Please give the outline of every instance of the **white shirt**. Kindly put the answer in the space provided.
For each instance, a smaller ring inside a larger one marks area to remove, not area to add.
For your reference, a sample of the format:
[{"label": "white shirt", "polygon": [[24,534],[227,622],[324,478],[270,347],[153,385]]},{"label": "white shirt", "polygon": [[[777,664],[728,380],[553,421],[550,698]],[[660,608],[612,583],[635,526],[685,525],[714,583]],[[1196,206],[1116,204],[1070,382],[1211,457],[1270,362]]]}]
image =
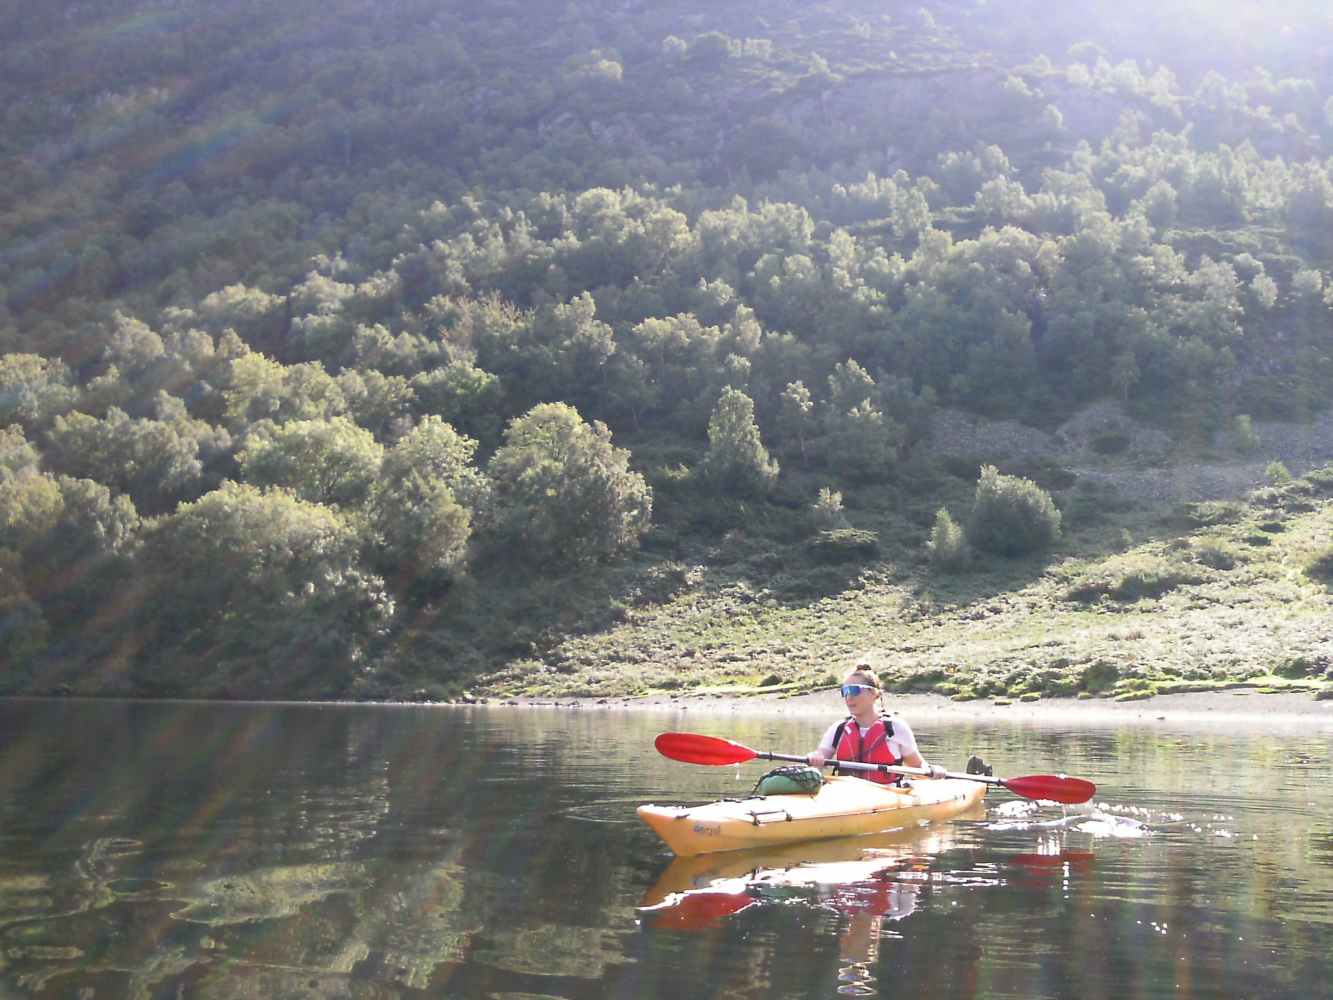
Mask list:
[{"label": "white shirt", "polygon": [[[892,716],[887,719],[892,723],[893,733],[887,740],[888,747],[896,759],[903,759],[910,753],[919,753],[912,729],[904,720],[896,716]],[[827,730],[818,745],[817,752],[827,759],[832,760],[836,754],[833,742],[837,730],[842,722],[834,722]],[[853,720],[847,724],[856,724],[860,730],[860,734],[863,740],[871,726],[861,726]]]}]

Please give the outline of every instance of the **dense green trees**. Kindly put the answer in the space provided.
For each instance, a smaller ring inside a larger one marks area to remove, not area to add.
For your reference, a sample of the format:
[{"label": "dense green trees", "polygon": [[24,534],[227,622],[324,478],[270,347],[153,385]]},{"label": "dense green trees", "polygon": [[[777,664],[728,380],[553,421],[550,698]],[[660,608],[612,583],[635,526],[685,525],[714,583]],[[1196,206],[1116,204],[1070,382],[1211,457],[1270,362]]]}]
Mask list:
[{"label": "dense green trees", "polygon": [[[143,606],[142,624],[156,656],[140,665],[139,681],[154,690],[187,691],[201,683],[229,685],[275,694],[304,690],[343,691],[392,612],[392,603],[373,578],[358,568],[359,537],[350,522],[331,509],[298,499],[285,491],[229,482],[153,524],[145,534],[141,564],[150,598]],[[209,680],[193,673],[207,669]]]},{"label": "dense green trees", "polygon": [[140,520],[130,500],[91,480],[47,476],[26,465],[0,471],[0,646],[10,667],[24,675],[47,650],[52,633],[62,641],[56,651],[69,656],[78,636],[87,635],[95,648],[77,651],[80,656],[103,654],[118,640],[119,621],[87,621],[92,612],[117,600],[130,575],[132,548],[136,541]]},{"label": "dense green trees", "polygon": [[759,429],[755,423],[753,401],[742,391],[729,387],[721,395],[709,419],[708,430],[709,445],[701,469],[704,480],[719,492],[745,497],[759,497],[767,492],[779,473],[779,464],[771,459],[761,440]]},{"label": "dense green trees", "polygon": [[835,366],[832,374],[828,377],[829,395],[825,410],[821,452],[825,461],[843,477],[852,481],[871,481],[882,478],[889,472],[897,458],[899,447],[907,442],[903,428],[883,412],[879,388],[870,374],[852,359]]},{"label": "dense green trees", "polygon": [[465,563],[475,522],[485,523],[490,514],[490,482],[473,464],[477,443],[459,433],[437,416],[428,416],[385,455],[369,508],[378,564],[388,578],[397,581],[400,589],[419,580],[447,576]]},{"label": "dense green trees", "polygon": [[16,353],[0,356],[0,421],[7,425],[13,424],[29,431],[43,427],[49,420],[72,407],[75,396],[68,367],[61,362],[44,358],[37,354]]},{"label": "dense green trees", "polygon": [[641,475],[628,469],[629,452],[612,445],[610,431],[602,422],[585,423],[574,408],[562,403],[540,404],[508,425],[503,443],[487,465],[495,496],[495,535],[515,557],[553,570],[609,558],[632,546],[650,526],[652,492]]},{"label": "dense green trees", "polygon": [[56,417],[48,435],[43,459],[49,468],[67,475],[94,480],[130,497],[141,511],[156,513],[169,510],[182,499],[193,499],[205,490],[204,461],[229,444],[229,436],[204,422],[181,417],[164,420],[133,418],[114,406],[102,420],[80,412]]},{"label": "dense green trees", "polygon": [[259,486],[280,486],[289,489],[302,500],[334,506],[358,505],[367,498],[379,474],[383,450],[370,433],[342,416],[329,420],[294,421],[271,428],[262,426],[256,428],[237,458],[244,480]]}]

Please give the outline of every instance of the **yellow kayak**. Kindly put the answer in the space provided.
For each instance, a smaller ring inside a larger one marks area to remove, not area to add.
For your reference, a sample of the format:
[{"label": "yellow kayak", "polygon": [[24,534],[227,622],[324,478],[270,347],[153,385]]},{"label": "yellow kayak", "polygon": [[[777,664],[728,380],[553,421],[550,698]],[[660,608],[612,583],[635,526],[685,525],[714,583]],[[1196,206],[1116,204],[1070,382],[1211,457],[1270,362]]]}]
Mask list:
[{"label": "yellow kayak", "polygon": [[813,794],[783,794],[722,801],[696,806],[661,806],[649,803],[638,807],[637,815],[658,834],[676,855],[683,857],[813,840],[860,835],[910,827],[928,822],[952,819],[978,806],[985,794],[987,784],[963,779],[920,780],[901,786],[883,785],[852,776],[832,776]]}]

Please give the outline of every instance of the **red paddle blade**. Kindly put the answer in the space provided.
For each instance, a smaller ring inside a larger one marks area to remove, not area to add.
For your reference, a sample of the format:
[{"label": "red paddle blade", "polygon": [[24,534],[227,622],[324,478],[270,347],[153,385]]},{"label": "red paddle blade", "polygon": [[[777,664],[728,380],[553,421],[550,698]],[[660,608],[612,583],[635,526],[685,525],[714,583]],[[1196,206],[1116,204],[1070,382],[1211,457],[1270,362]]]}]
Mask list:
[{"label": "red paddle blade", "polygon": [[1018,795],[1029,799],[1051,801],[1068,804],[1074,804],[1086,802],[1096,794],[1096,786],[1087,780],[1059,775],[1031,775],[1016,778],[1006,779],[1001,782],[1004,787]]},{"label": "red paddle blade", "polygon": [[696,734],[667,732],[661,734],[655,738],[655,747],[662,755],[675,760],[697,764],[716,766],[742,763],[753,759],[757,756],[754,750],[729,740]]}]

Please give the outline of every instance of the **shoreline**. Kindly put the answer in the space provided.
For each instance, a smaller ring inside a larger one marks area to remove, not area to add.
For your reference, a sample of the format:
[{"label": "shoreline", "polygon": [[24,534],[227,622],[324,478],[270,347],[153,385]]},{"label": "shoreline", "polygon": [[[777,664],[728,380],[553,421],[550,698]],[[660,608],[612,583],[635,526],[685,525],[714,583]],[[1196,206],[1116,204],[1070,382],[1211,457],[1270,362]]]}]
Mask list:
[{"label": "shoreline", "polygon": [[[1266,691],[1242,687],[1213,691],[1161,694],[1134,701],[1117,701],[1107,698],[1045,698],[1030,702],[1002,699],[953,700],[940,694],[884,693],[887,712],[902,716],[916,728],[934,722],[1101,728],[1132,725],[1202,728],[1245,726],[1333,734],[1333,699],[1318,700],[1306,691]],[[463,701],[147,698],[128,695],[1,695],[3,701],[59,701],[82,702],[115,701],[231,706],[298,706],[339,708],[372,707],[418,709],[436,708],[469,710],[518,709],[597,713],[640,712],[702,716],[784,716],[832,718],[845,710],[834,689],[793,695],[720,693],[679,695],[575,697],[480,697]]]},{"label": "shoreline", "polygon": [[[959,702],[942,695],[885,693],[885,705],[890,712],[905,717],[917,730],[934,722],[1101,727],[1131,725],[1161,726],[1182,725],[1190,728],[1233,727],[1240,723],[1250,727],[1333,732],[1333,700],[1317,700],[1305,692],[1262,693],[1253,689],[1237,688],[1220,691],[1164,694],[1134,701],[1119,702],[1109,699],[1049,698],[1031,702],[985,699]],[[529,698],[484,702],[482,706],[540,708],[589,711],[646,711],[700,715],[756,715],[833,717],[844,709],[833,690],[786,697],[771,695],[699,695],[643,698],[551,699]]]}]

